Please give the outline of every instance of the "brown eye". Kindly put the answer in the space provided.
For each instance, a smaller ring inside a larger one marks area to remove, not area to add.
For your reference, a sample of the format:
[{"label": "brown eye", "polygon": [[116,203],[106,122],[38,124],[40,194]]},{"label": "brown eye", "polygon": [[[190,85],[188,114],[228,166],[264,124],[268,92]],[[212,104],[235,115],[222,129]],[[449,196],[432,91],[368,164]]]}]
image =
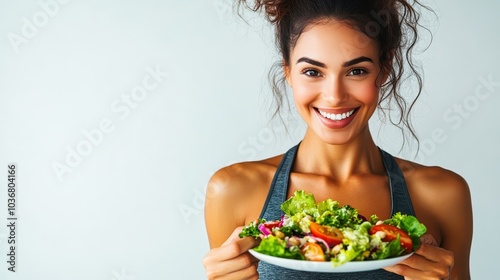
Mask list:
[{"label": "brown eye", "polygon": [[307,69],[303,71],[303,74],[307,75],[305,76],[317,77],[321,76],[319,72],[313,69]]},{"label": "brown eye", "polygon": [[356,76],[365,74],[368,72],[362,69],[354,69],[350,71],[348,75],[352,76]]}]

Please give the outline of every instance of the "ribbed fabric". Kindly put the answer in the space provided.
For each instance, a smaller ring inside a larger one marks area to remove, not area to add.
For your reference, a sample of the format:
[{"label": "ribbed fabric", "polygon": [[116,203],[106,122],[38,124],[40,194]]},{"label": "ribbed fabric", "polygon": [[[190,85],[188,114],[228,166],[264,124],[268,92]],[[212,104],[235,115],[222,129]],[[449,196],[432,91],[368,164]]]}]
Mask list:
[{"label": "ribbed fabric", "polygon": [[[292,280],[312,279],[316,280],[339,279],[345,280],[368,279],[390,280],[395,279],[405,279],[400,276],[381,269],[371,271],[352,273],[326,273],[306,272],[288,269],[272,265],[260,260],[258,269],[259,273],[259,279],[264,280],[277,280],[281,279]],[[299,145],[296,145],[286,152],[282,159],[273,179],[267,198],[262,211],[260,217],[269,220],[275,220],[280,219],[283,214],[279,206],[287,199],[288,185],[291,170],[297,151]],[[397,212],[410,215],[415,215],[414,211],[404,178],[402,173],[393,157],[389,154],[381,149],[380,150],[384,166],[388,175],[392,202],[391,215]]]}]

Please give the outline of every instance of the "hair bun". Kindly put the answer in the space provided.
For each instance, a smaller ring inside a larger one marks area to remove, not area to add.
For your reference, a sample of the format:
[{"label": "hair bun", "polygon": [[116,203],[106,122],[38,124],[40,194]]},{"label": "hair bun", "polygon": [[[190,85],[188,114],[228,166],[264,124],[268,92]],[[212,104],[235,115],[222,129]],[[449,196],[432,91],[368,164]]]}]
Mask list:
[{"label": "hair bun", "polygon": [[[272,23],[279,22],[285,15],[291,11],[291,5],[293,1],[289,0],[256,0],[252,1],[242,0],[238,0],[239,4],[245,4],[249,8],[254,11],[259,11],[263,10],[266,14],[266,18]],[[253,6],[251,3],[248,2],[253,2]]]}]

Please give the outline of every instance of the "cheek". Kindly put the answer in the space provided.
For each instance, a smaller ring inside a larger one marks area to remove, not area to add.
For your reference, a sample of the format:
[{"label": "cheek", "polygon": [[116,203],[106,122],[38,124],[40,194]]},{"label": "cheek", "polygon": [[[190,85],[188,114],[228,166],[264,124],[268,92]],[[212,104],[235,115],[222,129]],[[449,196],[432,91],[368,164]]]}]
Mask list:
[{"label": "cheek", "polygon": [[379,88],[374,85],[376,84],[372,83],[361,83],[363,84],[356,85],[354,90],[353,88],[351,92],[354,93],[356,99],[363,103],[368,104],[374,103],[375,105],[378,103],[379,95]]},{"label": "cheek", "polygon": [[306,104],[311,102],[316,99],[319,92],[315,87],[305,83],[295,83],[293,89],[293,93],[295,101],[298,105],[306,105]]},{"label": "cheek", "polygon": [[301,85],[295,85],[292,90],[293,90],[293,98],[294,98],[297,109],[299,109],[305,105],[310,102],[311,98],[310,89]]}]

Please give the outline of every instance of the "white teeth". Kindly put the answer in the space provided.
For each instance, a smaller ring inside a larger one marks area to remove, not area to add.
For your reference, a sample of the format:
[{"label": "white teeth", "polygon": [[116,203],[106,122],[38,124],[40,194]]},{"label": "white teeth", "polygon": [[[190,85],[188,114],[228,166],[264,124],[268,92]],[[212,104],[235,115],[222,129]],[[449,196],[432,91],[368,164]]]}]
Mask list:
[{"label": "white teeth", "polygon": [[333,120],[341,120],[345,119],[349,117],[353,114],[355,110],[354,109],[348,112],[341,114],[332,114],[324,112],[318,109],[318,110],[323,117]]}]

